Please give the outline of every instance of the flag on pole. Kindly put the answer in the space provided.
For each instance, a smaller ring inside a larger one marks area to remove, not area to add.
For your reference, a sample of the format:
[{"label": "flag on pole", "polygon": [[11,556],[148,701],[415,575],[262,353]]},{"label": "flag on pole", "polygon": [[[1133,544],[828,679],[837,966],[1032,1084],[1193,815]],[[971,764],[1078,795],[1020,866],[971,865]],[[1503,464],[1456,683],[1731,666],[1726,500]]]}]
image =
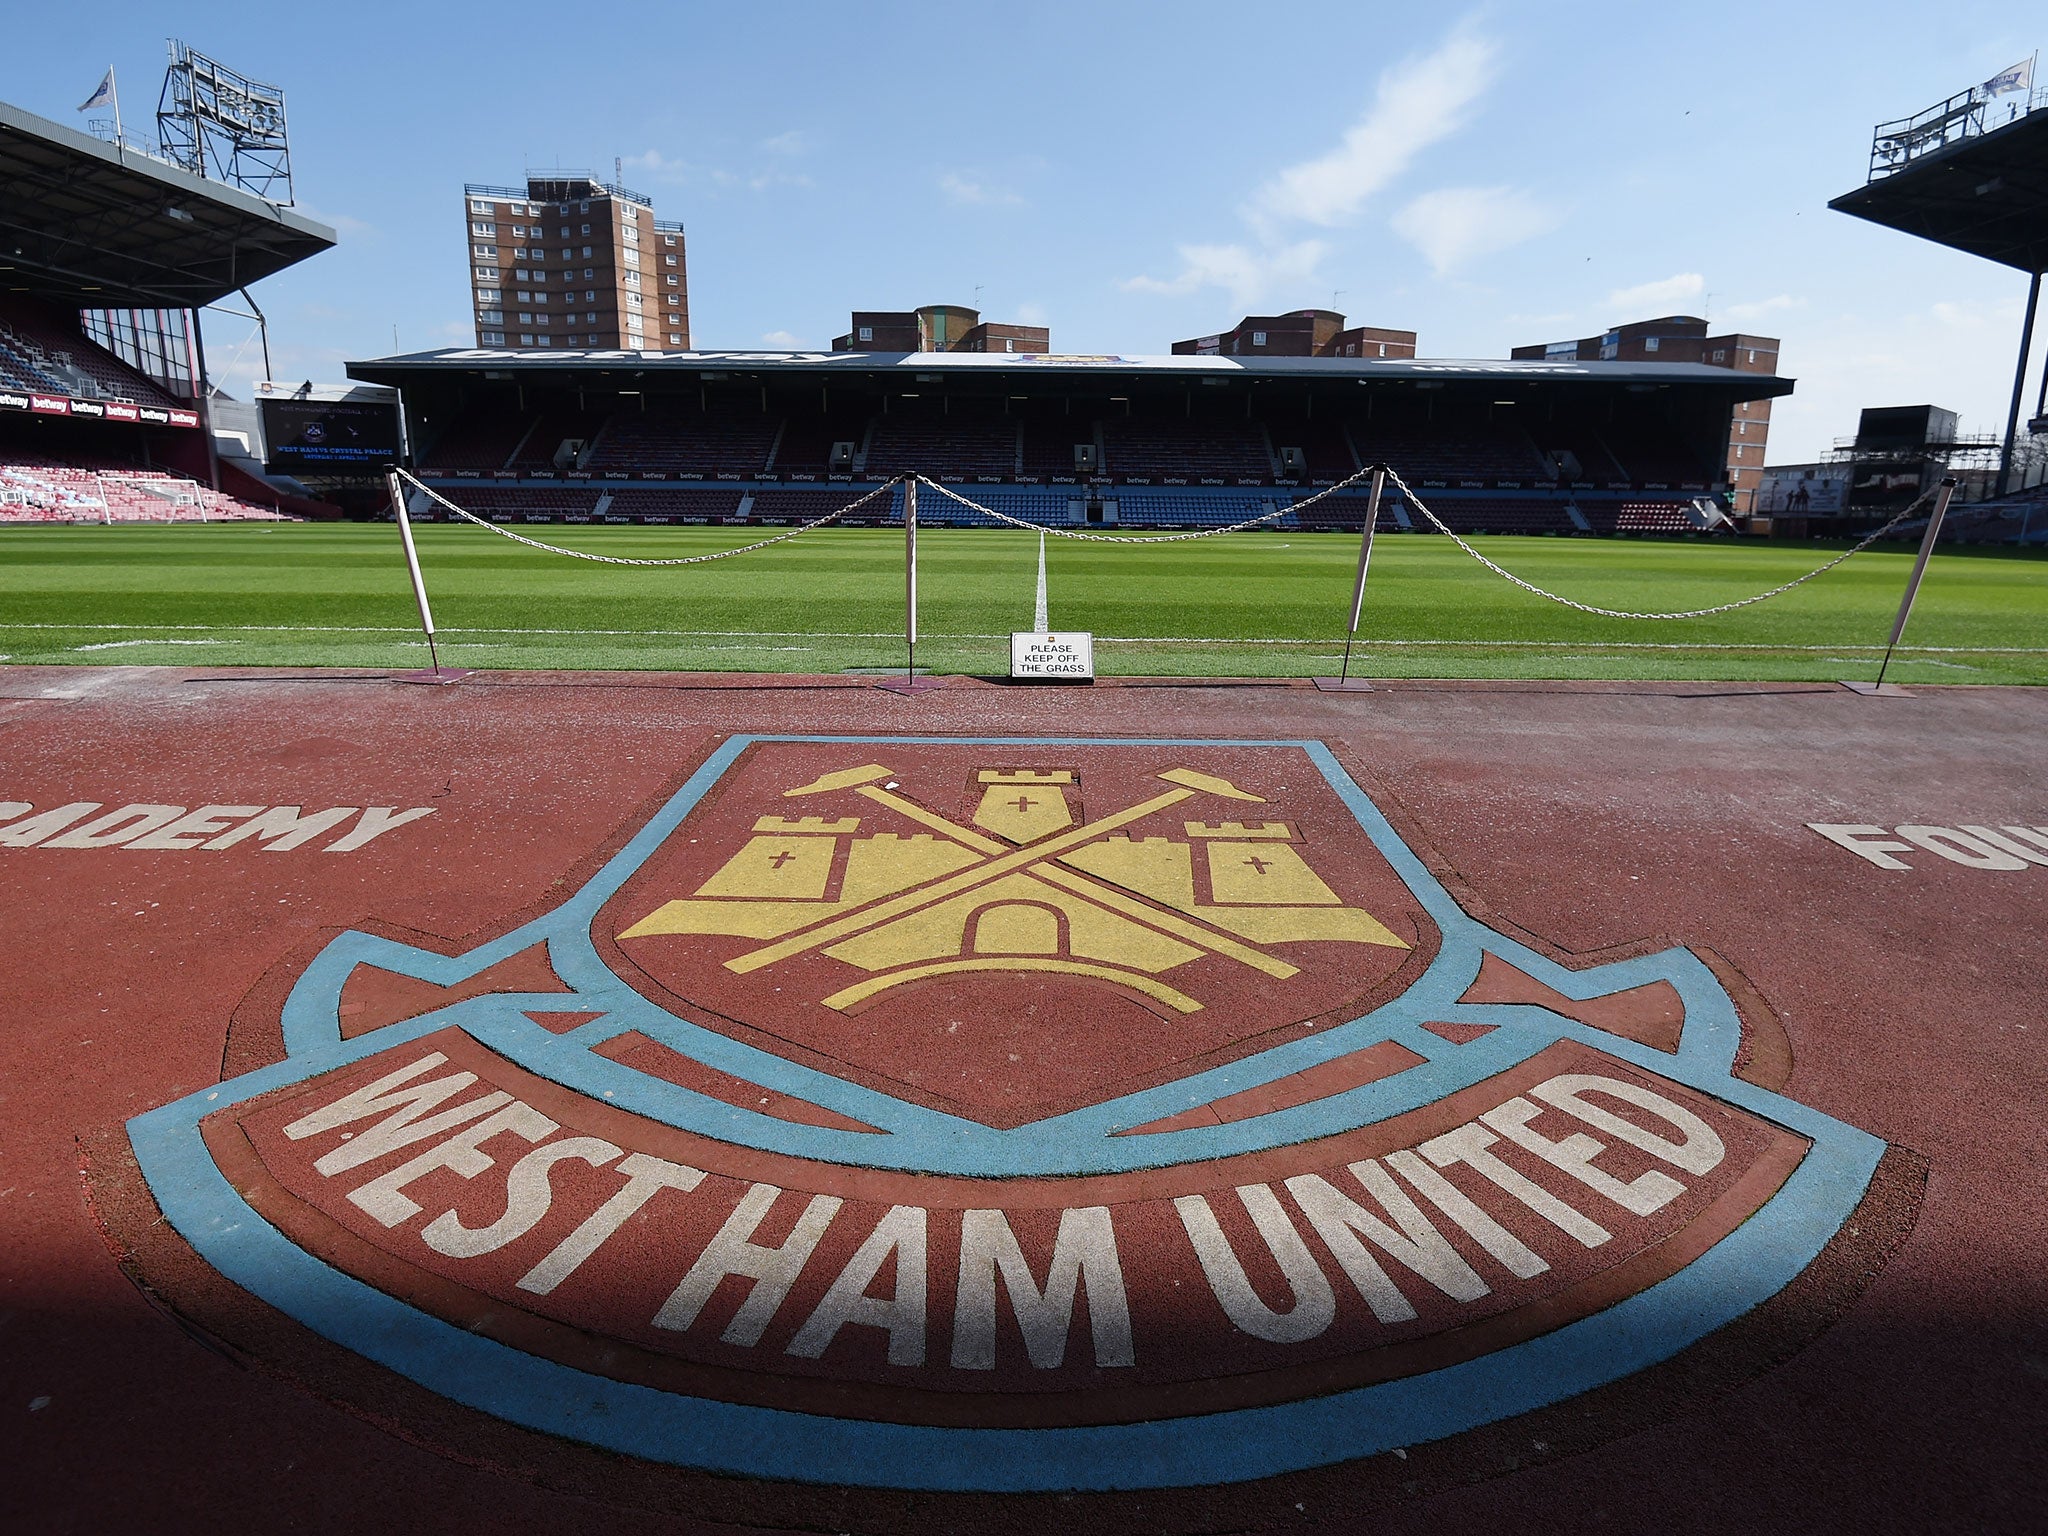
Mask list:
[{"label": "flag on pole", "polygon": [[1978,89],[1979,96],[1986,100],[2002,94],[2031,90],[2033,79],[2034,59],[2030,58],[2005,69],[1986,80]]},{"label": "flag on pole", "polygon": [[82,112],[109,105],[113,99],[115,84],[113,71],[111,67],[90,96],[76,110]]}]

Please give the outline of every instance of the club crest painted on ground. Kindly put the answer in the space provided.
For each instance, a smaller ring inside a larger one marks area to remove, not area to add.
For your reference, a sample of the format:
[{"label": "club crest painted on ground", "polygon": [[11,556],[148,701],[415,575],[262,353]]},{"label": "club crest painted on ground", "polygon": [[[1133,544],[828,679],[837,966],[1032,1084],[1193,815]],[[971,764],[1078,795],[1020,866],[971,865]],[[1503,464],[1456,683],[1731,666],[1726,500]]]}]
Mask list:
[{"label": "club crest painted on ground", "polygon": [[130,1122],[143,1173],[169,1221],[223,1275],[336,1342],[480,1412],[659,1462],[764,1477],[859,1485],[1005,1490],[1183,1486],[1255,1478],[1442,1438],[1599,1387],[1669,1358],[1783,1289],[1837,1233],[1868,1185],[1883,1143],[1735,1075],[1741,1021],[1713,971],[1686,948],[1573,971],[1467,915],[1321,742],[753,737],[723,744],[581,889],[546,914],[455,957],[352,931],[331,942],[298,976],[282,1013],[285,1059]]}]

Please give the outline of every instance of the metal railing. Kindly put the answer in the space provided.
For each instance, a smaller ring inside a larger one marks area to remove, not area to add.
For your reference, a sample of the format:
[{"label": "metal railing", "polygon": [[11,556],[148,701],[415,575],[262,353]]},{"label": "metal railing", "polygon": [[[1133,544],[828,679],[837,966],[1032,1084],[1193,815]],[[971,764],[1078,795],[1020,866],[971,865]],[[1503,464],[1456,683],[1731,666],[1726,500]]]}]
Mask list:
[{"label": "metal railing", "polygon": [[1880,124],[1874,129],[1867,181],[1874,182],[1889,177],[1928,156],[1969,139],[1991,133],[2048,106],[2048,86],[1996,96],[1983,96],[1981,87],[1972,87],[1909,117]]}]

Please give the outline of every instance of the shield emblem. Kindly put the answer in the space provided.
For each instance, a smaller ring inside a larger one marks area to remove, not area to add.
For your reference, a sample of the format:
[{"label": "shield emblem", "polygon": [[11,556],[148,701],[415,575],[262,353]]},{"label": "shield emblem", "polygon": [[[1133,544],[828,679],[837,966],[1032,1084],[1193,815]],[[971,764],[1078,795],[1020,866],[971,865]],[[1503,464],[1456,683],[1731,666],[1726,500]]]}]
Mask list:
[{"label": "shield emblem", "polygon": [[1029,748],[897,743],[881,754],[833,744],[776,742],[752,746],[597,913],[592,936],[603,960],[646,998],[678,1016],[924,1105],[994,1126],[1014,1126],[1154,1085],[1367,1012],[1425,970],[1437,947],[1437,928],[1329,784],[1299,752],[1090,744]]},{"label": "shield emblem", "polygon": [[730,739],[562,903],[461,954],[347,932],[295,976],[281,1012],[282,1058],[130,1122],[138,1163],[168,1221],[222,1274],[357,1353],[481,1412],[639,1456],[749,1476],[962,1490],[1158,1487],[1264,1476],[1451,1435],[1600,1386],[1682,1350],[1786,1287],[1849,1220],[1884,1144],[1741,1075],[1745,1023],[1712,968],[1682,947],[1574,969],[1465,913],[1325,745],[1311,742],[772,737]]}]

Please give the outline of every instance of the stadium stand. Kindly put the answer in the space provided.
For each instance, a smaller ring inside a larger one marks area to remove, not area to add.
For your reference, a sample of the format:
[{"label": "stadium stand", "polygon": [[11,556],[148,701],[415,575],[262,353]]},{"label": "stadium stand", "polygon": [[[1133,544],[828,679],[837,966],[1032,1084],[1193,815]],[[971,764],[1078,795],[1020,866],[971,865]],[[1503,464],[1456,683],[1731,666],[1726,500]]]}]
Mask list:
[{"label": "stadium stand", "polygon": [[534,418],[529,414],[477,409],[458,417],[437,438],[421,460],[423,470],[454,469],[496,470],[503,467],[526,438]]},{"label": "stadium stand", "polygon": [[[762,489],[754,493],[748,515],[751,521],[798,523],[812,521],[845,506],[871,487],[835,486],[829,489]],[[869,502],[853,520],[855,526],[899,515],[902,507],[902,492],[899,486],[888,495]]]},{"label": "stadium stand", "polygon": [[1171,476],[1271,479],[1276,471],[1263,424],[1251,420],[1209,421],[1111,416],[1101,423],[1106,471],[1116,476],[1164,477]]},{"label": "stadium stand", "polygon": [[568,516],[589,517],[597,510],[600,493],[591,489],[570,490],[483,486],[471,483],[437,488],[441,494],[479,516],[490,517],[495,515],[515,519],[553,520]]},{"label": "stadium stand", "polygon": [[770,466],[776,473],[822,475],[832,472],[831,454],[835,443],[851,443],[857,451],[865,436],[869,418],[867,413],[835,413],[821,410],[793,411],[785,420]]},{"label": "stadium stand", "polygon": [[79,398],[127,401],[167,408],[174,402],[150,380],[83,336],[73,315],[67,325],[61,314],[34,303],[16,299],[0,304],[0,376],[17,387],[60,393]]},{"label": "stadium stand", "polygon": [[873,419],[863,469],[873,479],[913,470],[935,477],[1014,476],[1019,458],[1019,426],[1016,419],[1002,414],[956,412],[945,415],[924,411],[913,413],[897,409]]},{"label": "stadium stand", "polygon": [[722,521],[739,515],[745,493],[737,488],[714,488],[640,489],[615,489],[600,505],[606,520]]},{"label": "stadium stand", "polygon": [[1352,439],[1363,462],[1386,461],[1410,482],[1511,479],[1544,482],[1555,477],[1525,430],[1514,421],[1473,421],[1438,424],[1424,420],[1404,421],[1383,417],[1350,423]]},{"label": "stadium stand", "polygon": [[192,479],[159,470],[149,470],[96,456],[89,465],[57,461],[0,449],[0,522],[196,522],[289,520],[276,510],[214,491]]},{"label": "stadium stand", "polygon": [[[759,412],[620,410],[590,434],[594,440],[579,466],[599,473],[622,469],[712,474],[722,471],[756,475],[765,467],[781,425],[781,417]],[[537,450],[531,439],[522,453],[522,462],[534,462],[523,456]],[[552,426],[535,436],[553,436]]]},{"label": "stadium stand", "polygon": [[586,453],[605,423],[607,413],[580,409],[566,409],[542,413],[525,435],[524,439],[507,462],[507,467],[542,469],[556,467],[558,458],[573,463],[573,457],[564,457],[564,451],[572,444],[583,444],[578,453]]},{"label": "stadium stand", "polygon": [[1327,413],[1315,418],[1298,415],[1273,416],[1267,419],[1267,429],[1278,457],[1291,448],[1300,448],[1304,457],[1304,477],[1312,483],[1338,481],[1348,477],[1361,467],[1343,421]]},{"label": "stadium stand", "polygon": [[[1458,533],[1570,533],[1584,530],[1582,524],[1574,522],[1566,504],[1551,498],[1512,498],[1441,494],[1423,498],[1449,528]],[[1426,522],[1418,517],[1411,519],[1417,528],[1428,529]]]},{"label": "stadium stand", "polygon": [[1021,473],[1042,478],[1053,476],[1072,477],[1076,472],[1075,449],[1077,445],[1097,446],[1099,442],[1097,426],[1092,416],[1079,414],[1044,414],[1023,418],[1023,440],[1020,459]]}]

